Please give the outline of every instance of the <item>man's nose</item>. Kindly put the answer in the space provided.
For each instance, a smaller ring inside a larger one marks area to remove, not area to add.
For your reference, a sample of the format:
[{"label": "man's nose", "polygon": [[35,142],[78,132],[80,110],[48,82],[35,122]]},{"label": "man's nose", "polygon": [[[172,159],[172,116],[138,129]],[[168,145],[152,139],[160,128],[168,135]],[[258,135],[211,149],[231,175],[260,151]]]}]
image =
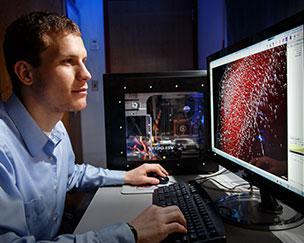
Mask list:
[{"label": "man's nose", "polygon": [[87,81],[91,79],[92,77],[90,73],[85,65],[86,64],[81,64],[81,67],[78,75],[80,76],[78,78],[83,81]]}]

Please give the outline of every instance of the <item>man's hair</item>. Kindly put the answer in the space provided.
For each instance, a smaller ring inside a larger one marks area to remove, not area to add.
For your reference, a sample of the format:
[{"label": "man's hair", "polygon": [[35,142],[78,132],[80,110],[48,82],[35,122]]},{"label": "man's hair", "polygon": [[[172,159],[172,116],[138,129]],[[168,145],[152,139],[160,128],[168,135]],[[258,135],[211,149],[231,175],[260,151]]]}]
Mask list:
[{"label": "man's hair", "polygon": [[6,30],[3,47],[6,66],[12,82],[13,90],[19,97],[20,93],[20,81],[14,71],[14,64],[18,61],[23,60],[35,67],[39,66],[41,63],[40,55],[48,46],[48,36],[51,34],[75,34],[81,36],[79,28],[74,22],[66,17],[55,13],[41,12],[33,12],[16,19]]}]

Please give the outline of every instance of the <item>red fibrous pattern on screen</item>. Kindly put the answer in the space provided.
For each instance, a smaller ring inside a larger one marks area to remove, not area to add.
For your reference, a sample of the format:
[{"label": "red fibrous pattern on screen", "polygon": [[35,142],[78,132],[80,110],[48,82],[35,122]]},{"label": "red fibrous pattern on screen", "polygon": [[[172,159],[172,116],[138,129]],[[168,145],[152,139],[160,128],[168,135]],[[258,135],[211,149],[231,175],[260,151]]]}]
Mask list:
[{"label": "red fibrous pattern on screen", "polygon": [[257,156],[264,156],[269,150],[269,146],[280,148],[286,142],[280,126],[286,126],[286,107],[287,82],[286,67],[286,45],[282,45],[238,60],[228,64],[222,77],[220,88],[220,104],[218,114],[217,128],[220,135],[217,146],[229,154],[247,161]]}]

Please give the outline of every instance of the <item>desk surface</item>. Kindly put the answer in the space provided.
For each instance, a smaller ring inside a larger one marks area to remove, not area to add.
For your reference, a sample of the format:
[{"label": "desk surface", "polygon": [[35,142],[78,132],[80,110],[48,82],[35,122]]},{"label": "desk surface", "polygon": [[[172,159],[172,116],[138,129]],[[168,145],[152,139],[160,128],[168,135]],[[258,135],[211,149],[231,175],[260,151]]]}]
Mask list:
[{"label": "desk surface", "polygon": [[[125,195],[121,194],[121,186],[117,187],[105,187],[98,189],[88,208],[82,218],[74,232],[76,234],[84,233],[90,230],[97,229],[107,225],[119,222],[126,222],[131,220],[152,203],[152,194],[135,194]],[[284,231],[270,232],[257,231],[240,228],[229,224],[225,224],[227,236],[227,243],[234,243],[241,242],[254,243],[258,242],[277,243],[277,242],[296,243],[304,242],[304,225],[297,228]],[[193,179],[195,177],[193,176],[174,177],[177,181]]]}]

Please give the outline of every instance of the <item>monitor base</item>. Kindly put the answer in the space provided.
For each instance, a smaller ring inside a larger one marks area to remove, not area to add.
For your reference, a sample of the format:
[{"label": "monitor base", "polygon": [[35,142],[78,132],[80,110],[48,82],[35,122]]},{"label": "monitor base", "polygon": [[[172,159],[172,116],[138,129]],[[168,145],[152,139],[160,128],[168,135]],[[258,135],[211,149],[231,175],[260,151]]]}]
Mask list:
[{"label": "monitor base", "polygon": [[[218,200],[216,204],[221,215],[225,222],[233,224],[245,228],[257,230],[271,231],[291,229],[299,226],[304,223],[304,216],[294,210],[288,206],[280,202],[275,200],[275,204],[273,210],[265,209],[262,202],[260,194],[251,192],[235,195],[227,196]],[[265,204],[269,205],[269,201]]]}]

